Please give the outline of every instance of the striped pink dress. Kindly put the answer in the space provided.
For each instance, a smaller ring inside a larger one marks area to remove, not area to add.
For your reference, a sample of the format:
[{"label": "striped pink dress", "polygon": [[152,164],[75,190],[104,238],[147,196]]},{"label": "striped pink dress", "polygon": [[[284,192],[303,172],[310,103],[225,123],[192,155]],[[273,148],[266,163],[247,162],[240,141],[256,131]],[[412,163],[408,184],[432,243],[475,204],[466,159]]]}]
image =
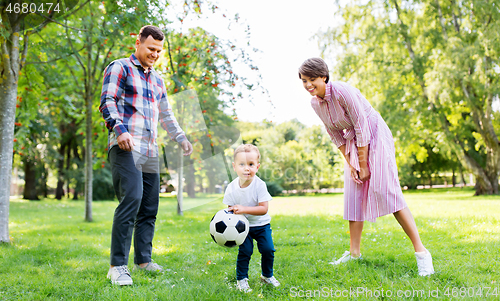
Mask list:
[{"label": "striped pink dress", "polygon": [[350,154],[350,162],[359,172],[359,162],[357,148],[369,145],[369,152],[368,165],[371,175],[370,180],[360,184],[355,183],[351,176],[349,166],[345,163],[344,178],[344,219],[351,221],[368,221],[375,222],[375,218],[399,211],[407,207],[400,186],[395,158],[395,151],[392,133],[379,113],[375,111],[359,90],[343,82],[329,82],[326,86],[324,101],[315,96],[311,99],[311,104],[316,113],[324,123],[333,143],[338,147],[346,144],[346,153]]}]

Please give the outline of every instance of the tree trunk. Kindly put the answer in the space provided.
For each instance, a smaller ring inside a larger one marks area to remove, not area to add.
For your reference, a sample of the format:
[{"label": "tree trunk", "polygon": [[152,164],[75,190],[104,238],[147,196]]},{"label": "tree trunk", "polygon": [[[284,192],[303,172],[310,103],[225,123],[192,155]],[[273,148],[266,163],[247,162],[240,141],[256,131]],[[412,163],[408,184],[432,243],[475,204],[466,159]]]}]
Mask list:
[{"label": "tree trunk", "polygon": [[58,179],[56,188],[55,197],[57,200],[61,200],[64,195],[64,186],[65,180],[64,163],[65,151],[67,144],[64,140],[63,142],[64,136],[62,136],[61,139],[61,145],[58,151],[59,155],[57,166],[58,170]]},{"label": "tree trunk", "polygon": [[454,188],[456,185],[456,178],[455,171],[455,167],[453,167],[452,170],[452,184]]},{"label": "tree trunk", "polygon": [[41,171],[42,171],[40,176],[39,189],[38,193],[42,195],[44,199],[48,197],[48,189],[47,185],[48,171],[46,167],[42,162],[41,164]]},{"label": "tree trunk", "polygon": [[192,160],[188,160],[192,163],[188,166],[186,173],[186,186],[188,195],[190,198],[194,198],[196,197],[195,188],[196,180],[195,176],[194,161]]},{"label": "tree trunk", "polygon": [[[90,22],[90,27],[86,35],[87,58],[86,62],[87,64],[86,71],[84,67],[85,81],[85,86],[86,118],[86,142],[85,149],[86,149],[85,164],[85,221],[89,222],[93,221],[92,215],[93,181],[93,163],[92,140],[93,139],[92,132],[92,115],[93,109],[92,105],[93,101],[93,83],[92,60],[92,36],[93,22]],[[90,13],[92,16],[92,7],[90,4]]]},{"label": "tree trunk", "polygon": [[85,221],[91,222],[93,221],[92,214],[92,197],[93,167],[92,144],[92,100],[89,94],[87,94],[86,105],[86,143],[85,150],[86,148],[85,157]]},{"label": "tree trunk", "polygon": [[[9,221],[9,211],[10,189],[13,155],[14,124],[16,113],[16,104],[17,96],[18,78],[20,67],[19,58],[19,25],[14,25],[13,32],[8,38],[0,37],[1,56],[0,59],[0,73],[2,76],[0,82],[0,184],[0,222],[0,242],[10,242],[9,231],[8,227]],[[2,17],[4,23],[7,20],[5,15],[2,11]]]},{"label": "tree trunk", "polygon": [[31,159],[27,158],[23,161],[24,166],[25,180],[24,193],[23,198],[29,200],[39,200],[37,193],[36,167],[34,163]]},{"label": "tree trunk", "polygon": [[179,145],[179,161],[178,180],[178,184],[177,199],[178,203],[177,210],[178,215],[183,215],[183,176],[184,178],[183,171],[183,164],[184,158],[182,149]]}]

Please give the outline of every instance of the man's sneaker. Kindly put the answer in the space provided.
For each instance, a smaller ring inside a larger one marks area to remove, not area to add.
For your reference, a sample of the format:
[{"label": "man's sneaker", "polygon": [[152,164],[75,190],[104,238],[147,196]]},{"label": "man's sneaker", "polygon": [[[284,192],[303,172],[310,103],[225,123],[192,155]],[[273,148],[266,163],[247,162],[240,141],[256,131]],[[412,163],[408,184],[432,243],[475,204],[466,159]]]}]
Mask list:
[{"label": "man's sneaker", "polygon": [[351,260],[357,260],[362,259],[361,255],[361,253],[359,257],[355,257],[351,256],[349,251],[345,251],[342,257],[335,261],[331,262],[328,263],[334,265],[339,265],[339,264],[347,262]]},{"label": "man's sneaker", "polygon": [[119,286],[128,285],[132,285],[133,283],[130,273],[127,266],[125,265],[121,265],[123,266],[115,266],[109,269],[107,276],[108,279],[110,279],[112,284],[121,285]]},{"label": "man's sneaker", "polygon": [[237,280],[237,288],[241,291],[245,292],[246,293],[251,292],[252,290],[249,286],[248,282],[248,278],[245,278],[241,280]]},{"label": "man's sneaker", "polygon": [[280,286],[280,282],[273,276],[269,277],[269,278],[262,275],[260,277],[260,281],[266,284],[270,284],[276,287]]},{"label": "man's sneaker", "polygon": [[162,272],[164,271],[163,267],[153,262],[149,262],[145,267],[141,267],[137,264],[134,265],[134,271],[136,270],[140,270],[150,272]]},{"label": "man's sneaker", "polygon": [[429,251],[426,250],[424,254],[424,252],[418,252],[420,253],[415,252],[415,254],[417,261],[418,271],[420,276],[427,276],[433,274],[434,274],[434,270],[432,261],[432,257]]}]

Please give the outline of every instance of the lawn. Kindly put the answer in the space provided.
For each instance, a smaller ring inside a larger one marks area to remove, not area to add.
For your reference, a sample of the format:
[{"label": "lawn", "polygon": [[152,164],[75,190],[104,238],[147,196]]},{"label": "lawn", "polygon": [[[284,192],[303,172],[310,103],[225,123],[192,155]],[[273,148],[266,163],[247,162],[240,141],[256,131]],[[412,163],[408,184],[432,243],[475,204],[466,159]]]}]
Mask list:
[{"label": "lawn", "polygon": [[401,300],[444,299],[477,300],[498,299],[500,295],[500,196],[474,197],[471,189],[434,189],[405,192],[406,200],[416,220],[423,242],[433,255],[436,274],[429,277],[419,277],[411,243],[392,216],[380,217],[376,223],[366,223],[362,243],[363,261],[334,266],[327,264],[349,248],[348,222],[342,219],[343,198],[341,194],[310,196],[276,197],[270,204],[274,242],[277,250],[275,260],[275,276],[283,284],[277,288],[262,286],[257,281],[260,274],[259,257],[256,249],[250,265],[250,282],[253,292],[246,294],[235,290],[235,261],[238,250],[220,247],[211,240],[208,229],[210,219],[217,210],[224,208],[220,199],[213,201],[214,197],[187,201],[202,204],[184,212],[184,216],[176,215],[176,199],[162,198],[156,228],[153,255],[154,260],[168,269],[164,274],[152,275],[140,272],[132,273],[134,285],[129,287],[112,286],[105,277],[108,267],[111,223],[116,201],[93,202],[94,223],[83,222],[84,201],[58,201],[51,199],[35,202],[12,200],[10,207],[10,233],[13,243],[0,245],[0,300],[194,300],[269,300],[312,299]]}]

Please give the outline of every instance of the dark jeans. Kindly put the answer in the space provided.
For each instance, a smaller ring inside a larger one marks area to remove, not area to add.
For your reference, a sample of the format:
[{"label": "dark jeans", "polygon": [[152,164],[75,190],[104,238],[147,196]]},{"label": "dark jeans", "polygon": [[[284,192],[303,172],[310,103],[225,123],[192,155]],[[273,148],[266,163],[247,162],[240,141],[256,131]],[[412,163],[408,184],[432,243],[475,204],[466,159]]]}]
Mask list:
[{"label": "dark jeans", "polygon": [[270,224],[267,224],[263,226],[250,227],[248,235],[244,242],[240,245],[237,260],[237,280],[241,280],[248,277],[249,264],[253,251],[253,240],[256,239],[258,249],[261,254],[261,261],[262,275],[266,277],[273,277],[273,271],[274,253],[275,251],[272,238],[272,232]]},{"label": "dark jeans", "polygon": [[114,214],[111,243],[110,264],[116,266],[127,265],[130,250],[132,235],[134,232],[134,261],[136,264],[147,263],[151,261],[152,243],[154,233],[156,217],[159,203],[159,192],[160,188],[158,168],[158,158],[149,158],[135,153],[122,150],[117,146],[113,146],[109,153],[114,189],[119,202]]}]

